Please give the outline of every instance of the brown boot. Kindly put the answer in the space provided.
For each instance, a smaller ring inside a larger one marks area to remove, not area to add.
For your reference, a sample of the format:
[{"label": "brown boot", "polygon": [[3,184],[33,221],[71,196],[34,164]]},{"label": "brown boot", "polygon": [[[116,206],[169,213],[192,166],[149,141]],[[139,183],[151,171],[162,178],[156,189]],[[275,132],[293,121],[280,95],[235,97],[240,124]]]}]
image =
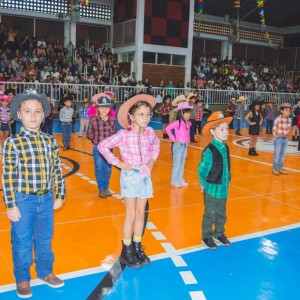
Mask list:
[{"label": "brown boot", "polygon": [[279,174],[286,175],[288,175],[288,172],[283,169],[279,169],[281,170],[278,170]]},{"label": "brown boot", "polygon": [[105,190],[99,190],[99,197],[103,198],[107,198],[107,191]]},{"label": "brown boot", "polygon": [[278,170],[277,169],[273,169],[272,174],[273,172],[273,174],[278,176],[280,174]]},{"label": "brown boot", "polygon": [[108,197],[112,196],[112,194],[110,190],[108,189],[106,190],[106,194]]}]

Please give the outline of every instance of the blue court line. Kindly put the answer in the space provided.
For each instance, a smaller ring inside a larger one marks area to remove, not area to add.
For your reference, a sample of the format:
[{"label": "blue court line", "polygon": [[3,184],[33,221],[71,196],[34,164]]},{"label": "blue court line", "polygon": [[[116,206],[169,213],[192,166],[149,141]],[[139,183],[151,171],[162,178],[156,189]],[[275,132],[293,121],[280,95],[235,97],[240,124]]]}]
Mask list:
[{"label": "blue court line", "polygon": [[[257,238],[249,234],[250,239],[242,239],[234,242],[231,247],[219,246],[217,250],[200,248],[187,253],[181,250],[181,256],[188,266],[182,267],[175,267],[170,257],[155,260],[148,266],[135,270],[126,267],[105,300],[164,300],[169,299],[180,300],[191,299],[190,292],[202,290],[207,300],[275,300],[300,299],[298,288],[300,272],[300,258],[299,254],[300,228],[292,225],[283,231],[264,235],[259,233]],[[64,299],[85,300],[106,274],[105,272],[94,274],[65,280],[65,287],[58,289],[52,289],[45,285],[33,286],[33,299],[57,300]],[[190,269],[197,280],[196,284],[185,285],[178,271],[185,271]],[[18,299],[14,290],[0,294],[0,300],[9,300]]]}]

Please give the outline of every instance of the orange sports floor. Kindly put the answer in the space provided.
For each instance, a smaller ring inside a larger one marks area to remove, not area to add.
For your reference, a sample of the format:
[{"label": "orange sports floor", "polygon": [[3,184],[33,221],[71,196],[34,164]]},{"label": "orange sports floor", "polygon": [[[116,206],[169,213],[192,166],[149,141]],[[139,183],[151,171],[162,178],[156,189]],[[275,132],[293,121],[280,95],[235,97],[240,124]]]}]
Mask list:
[{"label": "orange sports floor", "polygon": [[[94,173],[92,151],[92,144],[85,138],[79,140],[76,133],[72,135],[72,150],[61,152],[64,174],[66,175],[67,199],[64,207],[55,213],[55,231],[53,245],[55,256],[54,272],[60,274],[96,267],[110,265],[118,258],[121,249],[122,227],[124,216],[124,206],[119,196],[119,171],[113,167],[110,189],[116,194],[108,199],[99,199]],[[232,178],[227,209],[228,217],[226,232],[229,238],[258,232],[300,222],[300,154],[297,150],[297,142],[289,142],[289,149],[285,161],[285,167],[289,171],[289,175],[272,176],[272,141],[270,137],[263,134],[259,141],[257,148],[260,155],[256,157],[248,156],[248,139],[246,129],[241,137],[230,135],[228,142],[231,152],[231,164]],[[185,168],[185,178],[189,185],[185,188],[173,188],[170,184],[172,161],[170,148],[171,144],[168,140],[161,140],[161,152],[153,171],[154,198],[150,200],[149,222],[153,223],[168,242],[172,244],[175,249],[181,249],[199,246],[201,239],[201,225],[203,210],[203,198],[197,176],[197,168],[203,149],[210,140],[197,135],[197,143],[189,145]],[[3,202],[0,203],[0,285],[14,283],[10,238],[10,225]],[[146,230],[143,242],[148,255],[160,254],[165,251],[158,239],[151,231]],[[33,266],[32,271],[32,277],[36,278]],[[61,134],[56,135],[61,144]],[[158,131],[158,136],[163,135]]]}]

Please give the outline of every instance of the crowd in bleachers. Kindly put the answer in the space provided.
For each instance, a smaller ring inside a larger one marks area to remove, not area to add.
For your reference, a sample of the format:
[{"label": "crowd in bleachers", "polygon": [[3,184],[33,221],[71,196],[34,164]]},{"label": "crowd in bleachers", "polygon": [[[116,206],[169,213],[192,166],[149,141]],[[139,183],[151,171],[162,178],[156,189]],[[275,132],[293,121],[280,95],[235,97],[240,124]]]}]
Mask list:
[{"label": "crowd in bleachers", "polygon": [[232,60],[226,59],[222,60],[216,55],[203,55],[199,57],[194,56],[192,70],[192,80],[190,84],[193,88],[204,89],[234,90],[249,91],[274,92],[289,93],[299,93],[300,89],[300,73],[296,72],[294,78],[291,78],[283,72],[282,68],[274,66],[268,63],[255,61],[255,60],[233,58]]}]

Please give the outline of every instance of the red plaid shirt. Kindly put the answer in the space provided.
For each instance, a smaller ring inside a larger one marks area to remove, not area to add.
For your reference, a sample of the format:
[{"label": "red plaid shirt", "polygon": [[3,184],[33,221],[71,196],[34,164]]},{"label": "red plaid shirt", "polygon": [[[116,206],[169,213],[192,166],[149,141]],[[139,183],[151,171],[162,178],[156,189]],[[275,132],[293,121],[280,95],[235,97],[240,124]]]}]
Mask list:
[{"label": "red plaid shirt", "polygon": [[94,145],[98,145],[100,141],[101,141],[110,136],[116,133],[116,128],[114,120],[113,121],[110,117],[107,121],[103,121],[100,117],[100,115],[96,115],[98,116],[93,116],[90,118],[89,127],[88,125],[87,135],[88,139],[90,139]]},{"label": "red plaid shirt", "polygon": [[202,121],[203,117],[203,109],[201,108],[197,108],[196,112],[195,121]]},{"label": "red plaid shirt", "polygon": [[164,104],[158,109],[159,113],[161,113],[163,115],[169,115],[171,110],[171,106],[168,104]]},{"label": "red plaid shirt", "polygon": [[273,127],[272,132],[274,136],[287,136],[289,132],[291,125],[291,119],[287,118],[283,118],[282,116],[279,116],[275,119]]}]

